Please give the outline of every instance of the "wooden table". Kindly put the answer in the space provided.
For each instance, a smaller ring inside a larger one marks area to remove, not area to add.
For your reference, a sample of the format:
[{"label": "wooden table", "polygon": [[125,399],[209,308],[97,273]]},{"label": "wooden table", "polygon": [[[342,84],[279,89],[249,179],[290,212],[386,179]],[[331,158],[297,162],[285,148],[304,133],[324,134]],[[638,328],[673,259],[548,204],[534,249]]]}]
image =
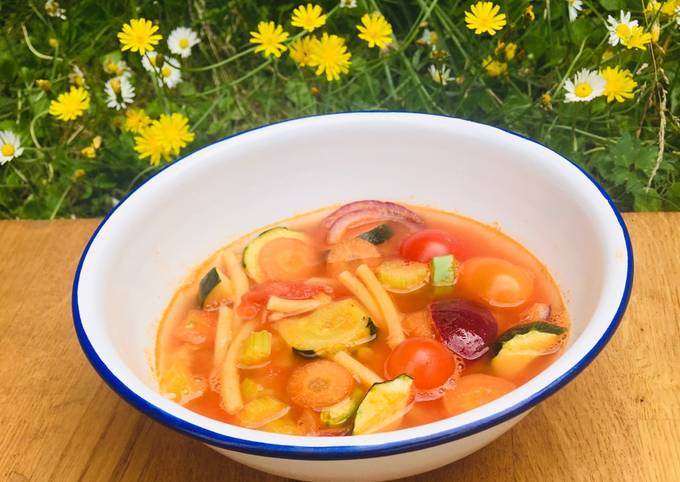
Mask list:
[{"label": "wooden table", "polygon": [[[70,306],[72,277],[82,249],[99,221],[95,220],[55,221],[0,221],[0,480],[14,481],[35,480],[74,481],[78,480],[239,481],[274,481],[282,479],[255,471],[224,458],[198,442],[167,429],[128,406],[100,380],[82,354],[72,327]],[[508,433],[484,449],[456,463],[413,479],[421,482],[506,480],[547,481],[611,480],[616,481],[680,481],[680,214],[626,214],[635,249],[636,273],[633,295],[624,321],[610,344],[583,374],[540,406]]]}]

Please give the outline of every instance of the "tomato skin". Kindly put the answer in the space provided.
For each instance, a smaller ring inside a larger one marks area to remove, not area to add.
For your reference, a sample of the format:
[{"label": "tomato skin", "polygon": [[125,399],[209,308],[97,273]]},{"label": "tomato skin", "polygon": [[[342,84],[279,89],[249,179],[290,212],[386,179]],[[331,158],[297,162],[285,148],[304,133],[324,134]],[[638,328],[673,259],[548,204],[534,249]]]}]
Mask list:
[{"label": "tomato skin", "polygon": [[456,368],[456,359],[441,343],[433,339],[425,337],[412,337],[405,340],[394,349],[386,361],[385,366],[386,376],[391,379],[401,374],[405,373],[412,377],[417,388],[423,390],[430,390],[442,386],[453,375]]},{"label": "tomato skin", "polygon": [[424,263],[428,263],[433,257],[442,255],[453,254],[454,248],[453,238],[445,231],[437,229],[426,229],[412,234],[403,240],[400,249],[400,254],[403,258]]},{"label": "tomato skin", "polygon": [[462,290],[478,300],[490,306],[498,308],[507,308],[519,306],[527,302],[534,290],[534,280],[532,274],[527,270],[515,264],[500,258],[484,257],[469,258],[464,264],[459,277],[458,286]]},{"label": "tomato skin", "polygon": [[243,295],[241,302],[237,310],[238,315],[243,319],[254,319],[266,305],[270,296],[275,296],[288,299],[298,300],[309,299],[321,293],[325,293],[332,296],[334,292],[332,286],[322,285],[312,285],[299,282],[289,282],[272,281],[263,284]]},{"label": "tomato skin", "polygon": [[191,309],[185,317],[174,329],[173,335],[181,341],[195,345],[201,345],[212,342],[214,338],[214,333],[217,321],[217,311],[205,311],[197,309]]}]

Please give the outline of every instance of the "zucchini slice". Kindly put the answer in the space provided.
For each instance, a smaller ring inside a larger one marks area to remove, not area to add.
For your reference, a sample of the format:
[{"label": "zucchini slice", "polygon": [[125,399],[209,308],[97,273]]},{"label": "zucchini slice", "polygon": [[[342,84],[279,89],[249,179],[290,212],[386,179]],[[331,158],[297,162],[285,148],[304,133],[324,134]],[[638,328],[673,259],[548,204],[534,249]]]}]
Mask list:
[{"label": "zucchini slice", "polygon": [[387,224],[382,224],[368,231],[363,233],[357,237],[364,240],[368,241],[374,245],[378,245],[383,243],[391,238],[394,234],[394,230]]},{"label": "zucchini slice", "polygon": [[217,267],[213,267],[201,280],[199,284],[198,302],[200,308],[217,306],[223,302],[231,299],[233,295],[231,283],[226,275]]},{"label": "zucchini slice", "polygon": [[492,350],[491,368],[499,376],[512,379],[519,375],[530,363],[539,357],[553,353],[559,349],[565,338],[566,328],[545,322],[534,322],[513,327],[501,335],[497,340]]},{"label": "zucchini slice", "polygon": [[356,388],[351,395],[336,404],[321,410],[320,417],[321,421],[328,427],[337,427],[344,424],[346,422],[354,415],[364,395],[363,390]]},{"label": "zucchini slice", "polygon": [[360,305],[352,299],[345,299],[327,304],[304,317],[280,320],[277,324],[277,328],[282,337],[295,352],[306,357],[311,357],[313,353],[317,355],[321,355],[347,349],[373,340],[376,335],[376,328],[372,321]]},{"label": "zucchini slice", "polygon": [[398,259],[385,261],[379,265],[376,271],[376,276],[385,289],[391,292],[398,293],[408,293],[416,290],[424,286],[428,283],[430,276],[430,271],[428,266],[423,263]]},{"label": "zucchini slice", "polygon": [[432,279],[432,285],[436,287],[440,287],[453,286],[456,278],[456,269],[454,255],[445,255],[443,256],[436,256],[431,259]]},{"label": "zucchini slice", "polygon": [[408,412],[412,406],[415,398],[415,386],[412,378],[406,374],[402,374],[392,380],[374,384],[369,390],[357,409],[352,435],[361,435],[377,432],[396,422]]},{"label": "zucchini slice", "polygon": [[266,278],[265,273],[260,264],[259,259],[262,248],[271,241],[281,238],[285,238],[296,239],[305,242],[311,242],[310,238],[304,233],[291,230],[285,227],[275,227],[261,233],[246,246],[243,252],[242,259],[242,263],[248,276],[258,283],[262,283]]}]

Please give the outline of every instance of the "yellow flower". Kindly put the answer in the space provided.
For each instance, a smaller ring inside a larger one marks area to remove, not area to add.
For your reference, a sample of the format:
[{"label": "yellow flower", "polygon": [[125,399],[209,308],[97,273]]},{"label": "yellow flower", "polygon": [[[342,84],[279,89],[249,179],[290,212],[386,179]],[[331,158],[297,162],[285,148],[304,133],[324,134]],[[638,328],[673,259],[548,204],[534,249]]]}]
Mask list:
[{"label": "yellow flower", "polygon": [[63,121],[67,121],[72,120],[82,115],[84,111],[88,109],[90,105],[90,95],[83,87],[71,87],[69,92],[60,94],[57,99],[50,102],[49,113],[54,116]]},{"label": "yellow flower", "polygon": [[606,67],[599,73],[605,80],[603,95],[607,97],[607,102],[612,102],[615,100],[618,102],[623,102],[627,99],[633,99],[633,89],[637,86],[637,82],[633,80],[631,72],[626,69],[621,69],[618,67]]},{"label": "yellow flower", "polygon": [[135,133],[140,133],[147,127],[151,124],[151,118],[147,115],[143,109],[129,109],[126,113],[126,119],[124,127],[127,131]]},{"label": "yellow flower", "polygon": [[138,154],[140,159],[149,158],[149,163],[153,166],[159,165],[162,157],[166,160],[170,159],[164,144],[165,140],[159,128],[155,125],[151,125],[151,126],[144,128],[138,136],[135,136],[135,150]]},{"label": "yellow flower", "polygon": [[160,118],[152,123],[161,130],[167,152],[172,155],[178,155],[181,149],[185,147],[190,142],[194,140],[195,134],[189,130],[187,117],[179,113],[173,113],[169,115],[161,114]]},{"label": "yellow flower", "polygon": [[58,47],[59,43],[57,39],[52,37],[51,36],[48,40],[48,44],[49,44],[51,48],[55,49]]},{"label": "yellow flower", "polygon": [[517,48],[518,48],[517,44],[511,42],[506,45],[505,50],[505,55],[507,60],[509,61],[513,60],[516,55]]},{"label": "yellow flower", "polygon": [[281,57],[281,53],[287,49],[283,42],[288,38],[289,33],[284,31],[281,25],[277,25],[272,21],[267,22],[258,22],[258,32],[250,32],[251,38],[249,43],[258,44],[254,53],[263,52],[265,57],[273,55],[277,58]]},{"label": "yellow flower", "polygon": [[74,177],[77,179],[82,177],[85,176],[86,172],[84,169],[79,168],[74,171]]},{"label": "yellow flower", "polygon": [[550,109],[552,106],[552,96],[547,92],[541,96],[541,102],[544,107]]},{"label": "yellow flower", "polygon": [[307,6],[301,5],[294,9],[292,15],[291,24],[296,27],[300,27],[309,32],[311,32],[325,24],[326,20],[326,15],[323,14],[322,8],[318,5],[313,5],[309,2]]},{"label": "yellow flower", "polygon": [[336,35],[329,35],[325,32],[322,37],[314,42],[310,59],[310,66],[316,67],[316,75],[321,75],[325,73],[327,81],[338,80],[341,74],[348,74],[351,61],[351,53],[347,51],[344,39]]},{"label": "yellow flower", "polygon": [[506,25],[506,14],[499,14],[500,7],[490,2],[485,2],[481,1],[471,6],[470,11],[465,11],[465,21],[468,28],[475,31],[475,34],[479,35],[486,33],[493,35],[500,30]]},{"label": "yellow flower", "polygon": [[368,43],[369,48],[377,47],[383,49],[392,42],[392,27],[382,14],[375,12],[371,14],[366,14],[362,16],[361,21],[362,25],[357,25],[357,29],[360,31],[358,37]]},{"label": "yellow flower", "polygon": [[645,50],[645,45],[652,41],[652,36],[649,32],[644,32],[643,28],[639,26],[633,26],[630,30],[630,34],[626,36],[621,39],[621,44],[625,46],[629,49],[636,48],[643,50]]},{"label": "yellow flower", "polygon": [[658,43],[658,42],[660,35],[660,26],[658,22],[655,22],[652,26],[650,31],[651,35],[651,39],[653,43]]},{"label": "yellow flower", "polygon": [[525,10],[524,13],[524,14],[530,21],[534,21],[535,19],[535,15],[533,7],[533,5],[528,5]]},{"label": "yellow flower", "polygon": [[138,19],[131,19],[129,24],[124,24],[121,31],[117,36],[122,46],[121,51],[129,50],[133,52],[139,52],[140,55],[144,55],[146,52],[154,50],[154,46],[162,39],[162,35],[154,33],[160,28],[150,21],[143,18]]},{"label": "yellow flower", "polygon": [[659,11],[664,14],[670,16],[674,15],[677,7],[680,6],[680,1],[676,0],[668,0],[660,2],[656,0],[652,0],[645,6],[645,13],[650,14],[655,14]]},{"label": "yellow flower", "polygon": [[318,39],[313,36],[306,36],[296,40],[290,45],[289,55],[300,67],[311,66],[311,57],[314,46]]},{"label": "yellow flower", "polygon": [[42,90],[48,93],[51,89],[51,84],[50,80],[46,79],[38,79],[35,81],[37,86]]},{"label": "yellow flower", "polygon": [[86,146],[80,151],[83,156],[90,159],[95,158],[96,154],[96,149],[92,146]]},{"label": "yellow flower", "polygon": [[494,77],[500,76],[506,74],[508,69],[507,63],[494,60],[491,56],[487,56],[482,62],[482,66],[486,71],[489,76]]},{"label": "yellow flower", "polygon": [[92,145],[95,149],[99,149],[101,147],[102,141],[102,137],[98,135],[93,138],[91,146]]}]

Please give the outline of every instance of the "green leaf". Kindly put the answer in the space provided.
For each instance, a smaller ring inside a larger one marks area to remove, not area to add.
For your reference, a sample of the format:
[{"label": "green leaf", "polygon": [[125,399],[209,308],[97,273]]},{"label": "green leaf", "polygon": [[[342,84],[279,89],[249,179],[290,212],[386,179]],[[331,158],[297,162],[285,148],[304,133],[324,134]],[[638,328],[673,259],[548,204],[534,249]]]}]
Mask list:
[{"label": "green leaf", "polygon": [[599,0],[599,2],[606,10],[611,11],[617,11],[625,8],[627,3],[623,0]]},{"label": "green leaf", "polygon": [[637,211],[657,211],[661,210],[662,200],[656,191],[651,189],[647,192],[643,191],[634,195],[634,209]]}]

